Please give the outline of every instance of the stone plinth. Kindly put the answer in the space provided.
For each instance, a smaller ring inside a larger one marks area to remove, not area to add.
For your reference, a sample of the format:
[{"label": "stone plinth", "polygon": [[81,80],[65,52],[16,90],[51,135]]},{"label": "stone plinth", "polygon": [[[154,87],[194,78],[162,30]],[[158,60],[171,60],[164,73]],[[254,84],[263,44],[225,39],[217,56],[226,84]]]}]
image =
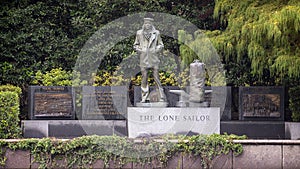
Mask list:
[{"label": "stone plinth", "polygon": [[157,102],[143,103],[139,103],[141,102],[135,104],[137,105],[135,106],[140,107],[149,107],[147,108],[156,107],[167,107],[168,103],[166,102]]},{"label": "stone plinth", "polygon": [[298,122],[285,122],[285,137],[286,139],[299,140],[300,138],[300,123]]},{"label": "stone plinth", "polygon": [[67,138],[71,138],[78,137],[86,135],[110,135],[127,136],[127,128],[125,120],[26,120],[22,121],[23,135],[25,138],[39,138],[46,137]]},{"label": "stone plinth", "polygon": [[220,133],[220,108],[194,108],[190,107],[182,108],[177,108],[173,107],[167,108],[160,108],[154,107],[150,108],[128,107],[128,133],[130,138],[153,136],[167,134],[181,134],[185,135],[204,134]]},{"label": "stone plinth", "polygon": [[246,135],[248,138],[253,139],[284,139],[285,137],[285,124],[284,122],[274,121],[276,122],[268,121],[222,121],[221,124],[221,131],[222,135],[224,133],[240,135]]}]

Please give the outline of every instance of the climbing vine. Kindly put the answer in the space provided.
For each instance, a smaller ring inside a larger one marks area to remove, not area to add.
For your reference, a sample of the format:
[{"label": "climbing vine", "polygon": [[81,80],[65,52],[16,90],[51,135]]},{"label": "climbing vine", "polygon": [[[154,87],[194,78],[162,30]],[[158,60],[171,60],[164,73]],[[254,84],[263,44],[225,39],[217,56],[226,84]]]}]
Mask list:
[{"label": "climbing vine", "polygon": [[227,154],[231,151],[236,155],[241,154],[243,150],[242,145],[240,144],[233,143],[233,140],[240,139],[245,139],[245,136],[211,134],[213,135],[180,136],[169,135],[155,138],[130,139],[125,137],[111,136],[84,136],[69,140],[58,140],[49,138],[37,139],[26,139],[15,142],[0,141],[0,164],[4,167],[6,158],[5,153],[5,149],[18,150],[30,150],[34,160],[32,162],[39,164],[39,168],[50,168],[65,167],[70,168],[74,167],[85,168],[90,168],[99,160],[103,161],[104,165],[103,168],[109,167],[110,162],[114,162],[114,165],[121,167],[130,162],[144,166],[150,164],[154,161],[158,161],[162,166],[166,166],[169,160],[177,153],[183,152],[199,158],[202,160],[202,164],[204,168],[211,168],[213,159],[222,154]]}]

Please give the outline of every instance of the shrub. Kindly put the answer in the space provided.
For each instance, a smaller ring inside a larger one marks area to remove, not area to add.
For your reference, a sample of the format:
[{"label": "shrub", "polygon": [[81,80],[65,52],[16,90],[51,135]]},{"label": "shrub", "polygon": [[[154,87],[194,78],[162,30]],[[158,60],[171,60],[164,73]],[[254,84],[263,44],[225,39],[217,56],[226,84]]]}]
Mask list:
[{"label": "shrub", "polygon": [[[20,123],[19,116],[20,111],[19,106],[19,96],[17,92],[7,91],[1,91],[0,94],[0,138],[4,139],[11,138],[15,138],[20,137],[20,131],[19,121]],[[16,90],[20,91],[17,89],[16,89]]]},{"label": "shrub", "polygon": [[56,86],[54,85],[61,86],[70,86],[72,83],[72,78],[71,73],[64,70],[61,69],[63,68],[55,68],[48,72],[44,73],[43,73],[40,71],[39,71],[35,74],[34,79],[32,82],[32,84],[36,85],[51,86]]},{"label": "shrub", "polygon": [[80,75],[74,73],[74,74],[70,71],[63,70],[62,68],[55,68],[50,71],[48,71],[44,73],[41,72],[43,71],[37,71],[31,83],[33,85],[52,86],[72,86],[72,84],[75,85],[74,82],[78,84],[83,84],[87,83],[84,81],[80,81]]},{"label": "shrub", "polygon": [[127,84],[129,80],[123,77],[125,76],[121,75],[114,75],[114,74],[107,71],[104,71],[99,74],[100,75],[95,75],[93,78],[93,85],[96,86],[116,86],[125,85]]},{"label": "shrub", "polygon": [[[96,75],[95,74],[93,81],[95,86],[114,86],[130,84],[129,83],[130,80],[132,84],[137,86],[141,85],[141,81],[142,79],[140,74],[139,74],[135,77],[130,78],[126,78],[123,74],[124,73],[117,74],[111,73],[107,71],[104,71],[100,73]],[[159,73],[160,79],[160,80],[163,86],[178,86],[179,84],[178,85],[179,78],[184,79],[180,81],[185,81],[182,83],[186,83],[186,80],[182,72],[178,78],[175,73],[161,72]],[[150,86],[155,85],[155,82],[151,72],[148,74],[150,74],[148,80]]]},{"label": "shrub", "polygon": [[296,122],[299,122],[300,120],[300,86],[295,86],[297,87],[293,87],[289,89],[289,109],[291,110],[292,114],[292,120]]},{"label": "shrub", "polygon": [[16,86],[11,85],[7,84],[9,85],[1,85],[0,88],[0,92],[3,91],[1,92],[8,91],[15,92],[16,93],[20,96],[22,92],[21,88],[20,88]]}]

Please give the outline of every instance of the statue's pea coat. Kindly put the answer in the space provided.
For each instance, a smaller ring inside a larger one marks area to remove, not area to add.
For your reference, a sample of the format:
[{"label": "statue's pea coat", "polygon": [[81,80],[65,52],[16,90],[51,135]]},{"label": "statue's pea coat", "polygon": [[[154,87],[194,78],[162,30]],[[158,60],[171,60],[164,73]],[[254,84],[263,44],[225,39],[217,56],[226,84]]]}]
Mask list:
[{"label": "statue's pea coat", "polygon": [[154,68],[158,69],[159,61],[160,63],[159,56],[164,46],[162,40],[160,36],[160,32],[158,30],[154,30],[150,32],[150,36],[149,40],[146,38],[143,32],[143,30],[138,30],[136,36],[136,38],[134,44],[134,49],[139,53],[140,57],[140,67],[143,68]]}]

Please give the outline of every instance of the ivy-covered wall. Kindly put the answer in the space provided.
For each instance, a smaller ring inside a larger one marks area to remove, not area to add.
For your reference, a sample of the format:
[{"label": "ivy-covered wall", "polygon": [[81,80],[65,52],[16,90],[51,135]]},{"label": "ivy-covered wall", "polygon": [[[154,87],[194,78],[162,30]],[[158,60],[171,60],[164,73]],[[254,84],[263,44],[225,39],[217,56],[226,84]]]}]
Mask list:
[{"label": "ivy-covered wall", "polygon": [[[26,151],[31,155],[31,166],[42,168],[88,168],[92,167],[99,168],[109,168],[113,167],[120,168],[124,167],[131,168],[133,164],[139,168],[148,167],[152,168],[155,167],[164,168],[168,166],[175,157],[175,162],[179,167],[184,164],[181,159],[184,157],[187,159],[197,159],[197,168],[201,167],[206,168],[211,168],[219,156],[233,153],[234,155],[238,155],[242,153],[243,149],[242,145],[238,143],[234,143],[233,140],[246,138],[233,135],[224,135],[212,134],[214,135],[181,136],[165,136],[154,139],[147,138],[137,139],[129,139],[124,137],[112,136],[86,136],[77,138],[70,140],[57,140],[48,138],[40,139],[30,139],[10,141],[8,140],[0,140],[0,164],[5,166],[7,161],[7,153],[12,154],[11,152]],[[30,158],[30,156],[22,158]],[[174,168],[178,168],[175,164]]]},{"label": "ivy-covered wall", "polygon": [[[9,142],[0,142],[2,149],[6,151],[1,153],[1,160],[5,157],[5,161],[0,161],[7,168],[43,168],[47,165],[48,169],[52,166],[68,168],[71,164],[73,168],[79,168],[83,166],[78,164],[78,160],[86,161],[86,168],[166,168],[176,168],[180,169],[191,168],[240,168],[241,166],[244,168],[280,168],[284,169],[299,168],[300,163],[299,159],[300,151],[300,142],[296,140],[291,142],[290,140],[281,140],[280,142],[275,140],[237,140],[229,141],[243,148],[243,152],[238,155],[231,152],[230,150],[228,154],[222,154],[209,160],[210,164],[209,166],[205,166],[200,154],[198,155],[190,151],[178,151],[171,155],[164,151],[167,155],[167,160],[164,164],[160,159],[155,157],[151,158],[149,157],[142,161],[130,160],[132,161],[123,161],[113,156],[109,157],[108,162],[105,164],[105,158],[99,158],[91,162],[95,158],[94,153],[88,155],[83,152],[79,153],[81,148],[74,144],[70,145],[69,141],[64,145],[69,145],[69,151],[71,147],[77,148],[77,150],[71,151],[76,155],[71,159],[75,162],[69,163],[68,156],[60,156],[59,159],[55,150],[51,153],[47,154],[45,159],[48,163],[46,165],[40,161],[36,162],[34,157],[38,156],[39,152],[42,148],[50,144],[48,140],[40,140],[41,142],[37,145],[37,141],[29,140],[12,140]],[[191,150],[195,149],[192,144],[192,140],[188,139],[183,143],[180,141],[173,145],[178,145],[180,148],[183,145]],[[144,144],[148,140],[143,139],[141,140],[137,140],[139,145]],[[61,146],[61,140],[51,141],[56,142]],[[83,141],[89,138],[82,138],[77,141]],[[92,147],[98,146],[93,143],[89,145]],[[36,151],[31,151],[37,146]],[[172,140],[173,142],[178,140]]]}]

